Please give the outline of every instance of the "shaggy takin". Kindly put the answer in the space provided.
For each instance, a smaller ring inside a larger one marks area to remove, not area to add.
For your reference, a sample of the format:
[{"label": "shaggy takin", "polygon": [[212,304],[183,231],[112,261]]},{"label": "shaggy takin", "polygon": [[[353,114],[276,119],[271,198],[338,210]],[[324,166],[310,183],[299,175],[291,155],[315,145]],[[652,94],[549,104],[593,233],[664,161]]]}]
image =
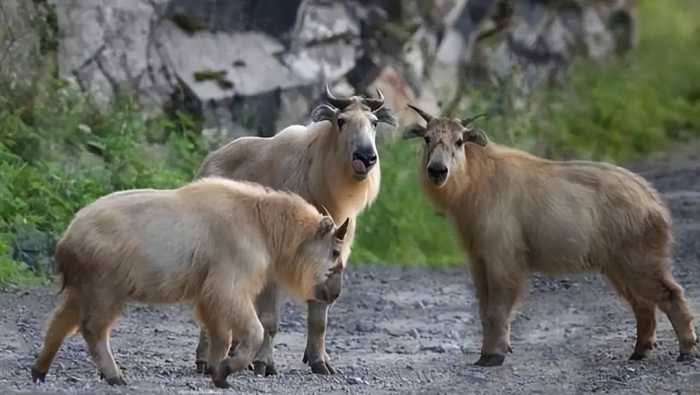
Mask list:
[{"label": "shaggy takin", "polygon": [[599,272],[609,279],[619,293],[632,307],[637,323],[637,340],[631,359],[643,359],[655,345],[656,307],[668,315],[680,344],[679,360],[688,359],[697,340],[682,289],[671,274],[671,218],[668,210],[654,189],[642,178],[623,168],[603,163],[584,161],[550,161],[490,142],[484,132],[472,127],[473,118],[465,121],[434,117],[411,105],[426,120],[427,126],[414,125],[405,132],[405,138],[419,137],[425,140],[421,169],[423,189],[434,205],[453,219],[464,247],[470,257],[470,268],[476,290],[483,333],[481,356],[476,364],[482,366],[502,365],[510,346],[511,315],[529,272],[556,274],[580,272]]},{"label": "shaggy takin", "polygon": [[[396,123],[391,111],[385,106],[382,94],[378,90],[378,98],[368,98],[357,96],[346,98],[335,97],[326,86],[325,102],[312,111],[313,123],[307,126],[295,125],[286,128],[271,138],[247,137],[239,138],[211,153],[202,164],[198,176],[215,176],[252,181],[277,189],[293,191],[318,208],[329,212],[335,220],[350,217],[348,233],[341,255],[341,261],[346,264],[354,236],[356,216],[376,199],[380,184],[379,160],[375,143],[376,125],[380,122],[392,125]],[[265,330],[265,338],[254,363],[255,374],[268,375],[276,373],[273,357],[273,339],[278,330],[279,313],[278,305],[280,297],[277,286],[273,280],[265,288],[257,300],[257,309]],[[308,339],[304,357],[314,373],[329,374],[334,372],[325,350],[325,337],[328,303],[313,301],[308,303]],[[202,330],[196,356],[198,372],[206,368],[207,336]]]},{"label": "shaggy takin", "polygon": [[[98,200],[79,211],[56,247],[57,272],[62,276],[64,300],[55,310],[49,324],[42,350],[31,370],[33,381],[43,380],[58,349],[67,335],[80,331],[87,343],[91,357],[108,383],[124,385],[125,381],[113,358],[109,343],[111,328],[124,304],[130,301],[146,303],[193,303],[198,318],[207,329],[210,337],[208,360],[214,384],[219,387],[228,387],[227,376],[250,365],[263,339],[263,328],[256,314],[254,301],[268,278],[272,278],[300,299],[331,303],[339,295],[342,266],[339,258],[349,221],[337,228],[331,218],[323,215],[297,195],[275,191],[258,185],[217,178],[207,178],[174,190],[133,190],[114,193]],[[224,359],[230,346],[232,332],[239,342],[232,357]]]}]

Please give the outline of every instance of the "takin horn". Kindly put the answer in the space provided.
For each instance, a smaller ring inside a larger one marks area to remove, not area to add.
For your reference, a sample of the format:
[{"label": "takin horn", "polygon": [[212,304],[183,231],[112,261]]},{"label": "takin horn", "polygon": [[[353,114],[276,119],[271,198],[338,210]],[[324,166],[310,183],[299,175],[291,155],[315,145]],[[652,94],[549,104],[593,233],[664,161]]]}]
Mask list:
[{"label": "takin horn", "polygon": [[433,119],[433,116],[432,116],[426,112],[419,108],[411,104],[408,104],[408,107],[415,111],[417,113],[428,123]]},{"label": "takin horn", "polygon": [[380,109],[384,104],[384,96],[381,90],[377,88],[377,98],[362,98],[362,103],[368,106],[372,111],[376,111]]},{"label": "takin horn", "polygon": [[342,110],[343,109],[352,103],[352,99],[348,98],[339,98],[333,95],[328,85],[326,83],[325,88],[325,92],[326,100],[333,106]]}]

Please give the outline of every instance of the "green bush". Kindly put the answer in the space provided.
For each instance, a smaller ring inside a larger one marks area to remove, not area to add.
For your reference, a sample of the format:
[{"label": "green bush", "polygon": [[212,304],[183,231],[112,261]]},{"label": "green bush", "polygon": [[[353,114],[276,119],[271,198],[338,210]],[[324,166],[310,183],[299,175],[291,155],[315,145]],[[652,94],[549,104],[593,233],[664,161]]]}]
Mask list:
[{"label": "green bush", "polygon": [[79,208],[112,191],[135,188],[164,188],[175,187],[191,180],[195,169],[205,153],[199,142],[200,123],[183,113],[146,120],[130,100],[122,100],[110,110],[101,111],[93,106],[85,97],[68,88],[60,82],[52,81],[48,86],[36,88],[30,101],[4,96],[0,97],[0,103],[8,103],[0,112],[0,256],[0,284],[22,280],[26,282],[25,275],[30,274],[22,264],[12,264],[10,256],[19,227],[25,227],[58,237]]}]

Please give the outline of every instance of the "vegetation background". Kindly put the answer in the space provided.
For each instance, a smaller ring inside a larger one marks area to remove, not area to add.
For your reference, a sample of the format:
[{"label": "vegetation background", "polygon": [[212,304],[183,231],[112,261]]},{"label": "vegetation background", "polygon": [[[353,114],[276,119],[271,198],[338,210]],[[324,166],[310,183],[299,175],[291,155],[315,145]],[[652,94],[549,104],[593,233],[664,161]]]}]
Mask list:
[{"label": "vegetation background", "polygon": [[[129,97],[123,97],[109,110],[98,110],[89,99],[47,72],[27,87],[15,87],[0,76],[0,284],[46,282],[49,264],[42,261],[41,251],[50,251],[77,209],[103,195],[120,189],[175,187],[190,181],[206,151],[200,139],[200,120],[186,113],[174,112],[147,120]],[[638,3],[639,46],[625,58],[605,63],[580,62],[570,69],[567,85],[534,94],[525,104],[514,99],[510,81],[502,81],[494,88],[477,92],[470,88],[470,100],[456,103],[453,113],[458,116],[488,111],[489,118],[479,123],[496,142],[519,147],[552,158],[578,158],[622,162],[642,157],[663,149],[669,142],[697,139],[700,133],[700,4],[692,0],[645,0]],[[360,218],[352,264],[455,265],[465,261],[448,221],[434,212],[419,190],[417,171],[418,141],[400,141],[381,145],[382,187],[378,201]]]}]

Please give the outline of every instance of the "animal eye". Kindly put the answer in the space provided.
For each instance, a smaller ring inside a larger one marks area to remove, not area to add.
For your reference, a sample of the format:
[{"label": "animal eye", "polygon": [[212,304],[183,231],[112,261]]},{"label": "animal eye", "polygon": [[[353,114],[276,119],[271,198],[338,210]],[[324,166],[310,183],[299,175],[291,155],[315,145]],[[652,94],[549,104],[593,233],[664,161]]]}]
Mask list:
[{"label": "animal eye", "polygon": [[464,142],[463,139],[460,139],[456,141],[456,145],[459,147],[461,147],[462,146]]},{"label": "animal eye", "polygon": [[337,124],[339,129],[342,128],[345,123],[345,120],[341,118],[337,119]]},{"label": "animal eye", "polygon": [[376,127],[378,123],[378,120],[371,120],[371,123],[373,127]]},{"label": "animal eye", "polygon": [[431,140],[429,136],[425,136],[424,139],[426,143],[426,144],[430,144]]},{"label": "animal eye", "polygon": [[340,255],[340,251],[336,250],[334,250],[333,249],[332,254],[333,259],[337,259]]}]

